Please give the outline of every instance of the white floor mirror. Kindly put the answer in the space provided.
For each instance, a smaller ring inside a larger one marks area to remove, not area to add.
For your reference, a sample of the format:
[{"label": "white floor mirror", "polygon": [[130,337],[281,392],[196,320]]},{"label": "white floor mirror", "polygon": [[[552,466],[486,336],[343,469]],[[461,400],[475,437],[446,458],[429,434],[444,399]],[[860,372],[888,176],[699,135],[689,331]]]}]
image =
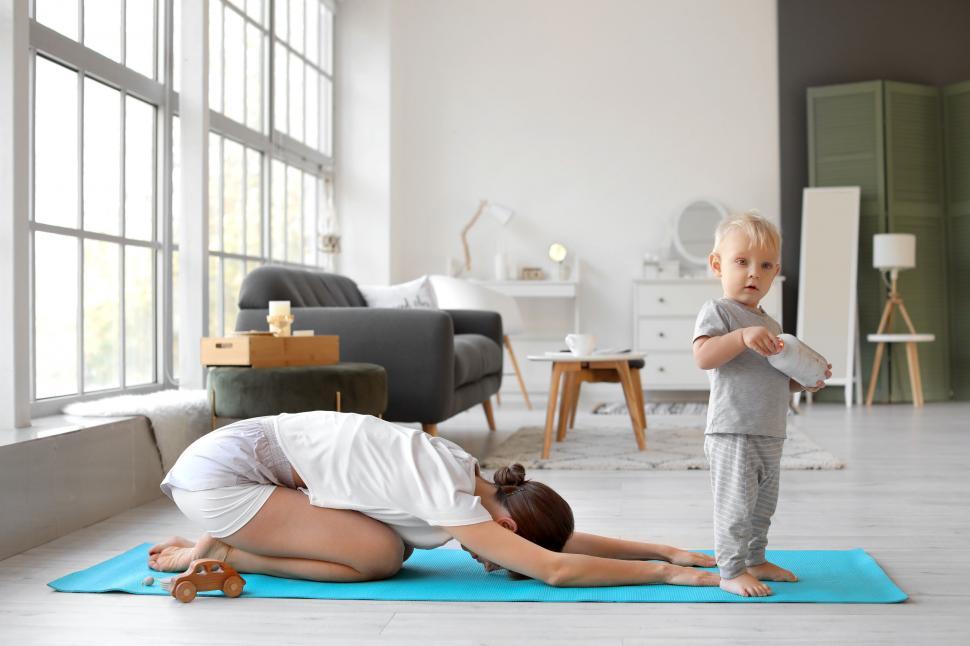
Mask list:
[{"label": "white floor mirror", "polygon": [[857,302],[860,187],[805,188],[803,194],[797,325],[796,336],[827,358],[832,365],[832,377],[826,382],[828,386],[844,385],[846,406],[852,406],[854,389],[856,401],[862,401]]}]

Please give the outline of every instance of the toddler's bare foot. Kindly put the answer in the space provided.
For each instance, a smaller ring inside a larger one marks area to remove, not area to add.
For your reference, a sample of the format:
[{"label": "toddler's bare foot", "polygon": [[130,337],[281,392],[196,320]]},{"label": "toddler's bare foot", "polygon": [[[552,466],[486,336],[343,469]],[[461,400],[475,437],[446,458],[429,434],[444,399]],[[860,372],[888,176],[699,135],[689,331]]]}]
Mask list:
[{"label": "toddler's bare foot", "polygon": [[747,572],[756,579],[780,582],[797,582],[798,578],[794,573],[778,566],[770,562],[766,562],[758,565],[748,567]]},{"label": "toddler's bare foot", "polygon": [[149,551],[148,566],[154,570],[168,572],[177,572],[184,571],[193,560],[205,558],[225,559],[230,547],[225,543],[205,534],[194,544],[181,537],[173,537],[153,547]]},{"label": "toddler's bare foot", "polygon": [[771,595],[772,591],[770,587],[762,583],[749,573],[746,572],[732,579],[726,579],[722,578],[720,582],[720,588],[730,593],[745,597],[762,597]]}]

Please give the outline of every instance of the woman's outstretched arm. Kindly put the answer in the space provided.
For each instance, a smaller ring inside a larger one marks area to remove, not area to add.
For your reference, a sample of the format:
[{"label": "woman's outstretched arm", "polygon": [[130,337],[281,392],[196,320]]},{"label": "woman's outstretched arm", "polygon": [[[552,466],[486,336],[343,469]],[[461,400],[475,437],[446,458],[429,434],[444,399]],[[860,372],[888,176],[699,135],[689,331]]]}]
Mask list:
[{"label": "woman's outstretched arm", "polygon": [[681,585],[718,586],[719,578],[716,574],[672,564],[598,557],[584,554],[551,552],[517,535],[493,521],[470,525],[443,527],[466,548],[483,558],[504,568],[559,587],[588,587],[661,583]]},{"label": "woman's outstretched arm", "polygon": [[564,546],[563,552],[617,559],[638,560],[661,560],[683,566],[715,567],[716,562],[713,556],[688,551],[667,545],[646,543],[607,537],[579,532],[574,532]]}]

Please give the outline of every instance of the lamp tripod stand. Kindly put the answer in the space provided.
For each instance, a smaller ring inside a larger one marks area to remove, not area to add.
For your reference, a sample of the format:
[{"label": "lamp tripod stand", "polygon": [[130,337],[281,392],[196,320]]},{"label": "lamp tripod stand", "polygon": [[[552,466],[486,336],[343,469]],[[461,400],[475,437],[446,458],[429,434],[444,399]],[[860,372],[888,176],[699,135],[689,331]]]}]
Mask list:
[{"label": "lamp tripod stand", "polygon": [[[866,406],[871,405],[874,397],[875,388],[886,342],[901,341],[906,342],[906,347],[910,379],[914,405],[919,406],[923,405],[922,385],[916,348],[916,340],[933,340],[920,338],[928,335],[918,335],[897,288],[898,274],[898,269],[890,269],[890,291],[883,311],[877,331],[874,335],[869,335],[870,341],[877,341],[872,370],[866,398]],[[895,335],[891,333],[892,326],[893,308],[898,307],[910,334]]]}]

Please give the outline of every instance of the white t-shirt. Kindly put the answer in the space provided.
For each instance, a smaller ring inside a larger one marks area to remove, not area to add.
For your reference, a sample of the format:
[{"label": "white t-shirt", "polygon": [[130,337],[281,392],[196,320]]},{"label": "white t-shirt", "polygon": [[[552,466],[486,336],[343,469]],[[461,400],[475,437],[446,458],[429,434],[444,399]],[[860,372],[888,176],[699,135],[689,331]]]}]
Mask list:
[{"label": "white t-shirt", "polygon": [[493,520],[475,494],[477,460],[454,443],[439,437],[430,437],[422,431],[392,424],[370,416],[322,411],[280,415],[274,419],[281,448],[306,485],[311,504],[326,508],[355,510],[391,526],[410,546],[428,549],[440,546],[452,537],[440,527],[468,525]]}]

